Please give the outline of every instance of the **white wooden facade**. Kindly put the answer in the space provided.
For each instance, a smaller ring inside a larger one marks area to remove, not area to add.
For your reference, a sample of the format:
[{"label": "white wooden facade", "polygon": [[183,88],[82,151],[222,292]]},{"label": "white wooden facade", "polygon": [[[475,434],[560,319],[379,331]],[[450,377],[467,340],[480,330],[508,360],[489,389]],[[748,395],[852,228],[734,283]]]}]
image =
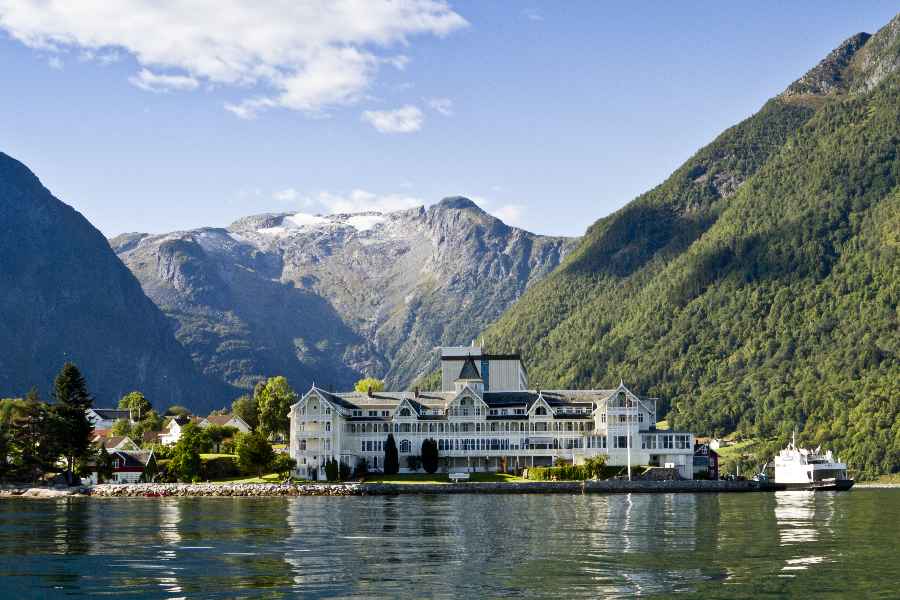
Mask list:
[{"label": "white wooden facade", "polygon": [[604,455],[610,465],[637,465],[675,466],[682,477],[692,478],[693,440],[692,433],[656,430],[656,401],[639,397],[623,385],[607,390],[533,390],[485,391],[478,379],[457,380],[453,391],[427,392],[330,393],[314,386],[291,408],[290,455],[298,461],[297,477],[323,479],[325,462],[332,458],[354,467],[361,458],[366,460],[371,471],[383,469],[384,445],[389,433],[393,435],[399,451],[401,472],[407,470],[406,456],[420,456],[422,442],[429,438],[437,440],[442,471],[510,471],[529,466],[548,466],[560,461],[579,463],[589,457]]}]

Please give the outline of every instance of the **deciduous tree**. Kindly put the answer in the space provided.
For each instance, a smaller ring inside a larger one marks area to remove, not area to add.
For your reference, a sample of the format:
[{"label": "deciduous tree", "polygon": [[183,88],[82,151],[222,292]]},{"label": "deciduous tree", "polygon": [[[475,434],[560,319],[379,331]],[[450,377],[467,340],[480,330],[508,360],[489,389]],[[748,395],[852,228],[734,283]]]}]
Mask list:
[{"label": "deciduous tree", "polygon": [[385,389],[384,381],[376,378],[368,377],[367,378],[361,379],[357,381],[354,387],[357,392],[366,393],[373,392],[381,392]]},{"label": "deciduous tree", "polygon": [[236,452],[238,456],[238,464],[245,472],[255,473],[260,477],[271,468],[275,457],[274,451],[265,435],[260,432],[241,433],[237,438],[236,445]]},{"label": "deciduous tree", "polygon": [[132,391],[121,398],[118,404],[119,409],[126,409],[131,411],[131,419],[134,421],[140,421],[144,419],[145,415],[152,410],[152,405],[145,397],[143,393],[139,391]]},{"label": "deciduous tree", "polygon": [[258,429],[259,422],[258,407],[255,395],[244,394],[233,401],[231,412],[242,419],[254,430]]},{"label": "deciduous tree", "polygon": [[287,379],[282,376],[269,378],[263,387],[258,387],[255,391],[259,415],[259,429],[267,436],[275,436],[288,433],[290,425],[289,416],[290,406],[297,401],[297,395],[288,383]]}]

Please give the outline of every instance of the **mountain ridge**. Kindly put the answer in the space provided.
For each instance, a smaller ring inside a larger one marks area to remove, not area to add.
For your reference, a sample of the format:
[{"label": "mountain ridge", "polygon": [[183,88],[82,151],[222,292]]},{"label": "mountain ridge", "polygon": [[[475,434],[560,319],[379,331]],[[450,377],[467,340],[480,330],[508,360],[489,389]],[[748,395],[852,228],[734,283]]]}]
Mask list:
[{"label": "mountain ridge", "polygon": [[47,398],[53,378],[65,361],[74,361],[84,374],[99,405],[114,405],[124,393],[141,388],[158,409],[192,396],[205,401],[224,389],[199,377],[184,349],[175,341],[170,323],[143,293],[137,281],[118,259],[101,233],[78,211],[54,197],[24,164],[0,152],[0,256],[0,282],[4,291],[0,300],[0,342],[6,350],[0,357],[0,395],[21,395],[34,385]]},{"label": "mountain ridge", "polygon": [[[766,103],[754,116],[727,130],[678,168],[667,180],[609,216],[597,221],[559,268],[532,288],[484,333],[489,346],[498,350],[528,348],[529,379],[543,387],[594,387],[625,379],[639,390],[662,398],[661,410],[676,424],[708,435],[738,431],[783,443],[796,426],[804,443],[825,444],[846,455],[856,469],[870,474],[900,469],[900,354],[897,304],[900,270],[896,239],[886,232],[897,226],[900,124],[900,15],[870,37],[854,36],[792,85],[799,95],[781,94]],[[715,177],[730,184],[714,186]]]},{"label": "mountain ridge", "polygon": [[556,266],[573,242],[568,238],[536,235],[503,223],[468,198],[453,195],[434,204],[402,210],[318,215],[299,213],[265,213],[239,218],[226,228],[205,228],[154,235],[139,233],[123,234],[110,240],[112,247],[141,282],[145,293],[178,324],[176,335],[206,374],[246,390],[263,376],[285,374],[298,388],[316,382],[331,387],[350,387],[359,376],[384,376],[392,387],[405,387],[434,364],[434,345],[466,343],[516,299],[526,287]]}]

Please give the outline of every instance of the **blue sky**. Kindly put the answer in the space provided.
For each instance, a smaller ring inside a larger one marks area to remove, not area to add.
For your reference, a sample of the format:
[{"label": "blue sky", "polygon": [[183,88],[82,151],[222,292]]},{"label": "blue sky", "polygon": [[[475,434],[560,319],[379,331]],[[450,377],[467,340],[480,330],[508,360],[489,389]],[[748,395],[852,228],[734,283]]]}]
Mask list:
[{"label": "blue sky", "polygon": [[181,10],[136,0],[108,3],[83,0],[68,11],[30,0],[0,0],[0,67],[4,80],[0,103],[0,149],[26,163],[59,198],[77,208],[108,236],[127,231],[159,232],[203,226],[225,226],[237,217],[263,212],[319,212],[402,207],[465,194],[508,221],[539,233],[581,235],[587,226],[663,180],[678,165],[724,129],[750,115],[843,40],[858,31],[874,32],[898,11],[896,2],[797,2],[739,6],[735,3],[673,3],[529,2],[409,0],[374,14],[372,1],[325,3],[341,10],[320,10],[320,0],[310,0],[300,14],[290,14],[292,2],[271,2],[251,15],[237,0],[196,0]]}]

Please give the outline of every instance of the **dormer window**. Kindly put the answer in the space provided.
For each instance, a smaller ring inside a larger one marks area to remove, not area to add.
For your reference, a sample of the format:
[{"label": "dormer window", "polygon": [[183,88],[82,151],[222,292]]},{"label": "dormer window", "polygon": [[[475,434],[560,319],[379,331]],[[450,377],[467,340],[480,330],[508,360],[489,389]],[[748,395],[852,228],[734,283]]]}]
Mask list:
[{"label": "dormer window", "polygon": [[410,409],[405,407],[399,411],[399,416],[403,417],[407,417],[411,416]]},{"label": "dormer window", "polygon": [[547,416],[547,411],[545,407],[541,406],[538,406],[535,411],[535,415],[543,416]]}]

